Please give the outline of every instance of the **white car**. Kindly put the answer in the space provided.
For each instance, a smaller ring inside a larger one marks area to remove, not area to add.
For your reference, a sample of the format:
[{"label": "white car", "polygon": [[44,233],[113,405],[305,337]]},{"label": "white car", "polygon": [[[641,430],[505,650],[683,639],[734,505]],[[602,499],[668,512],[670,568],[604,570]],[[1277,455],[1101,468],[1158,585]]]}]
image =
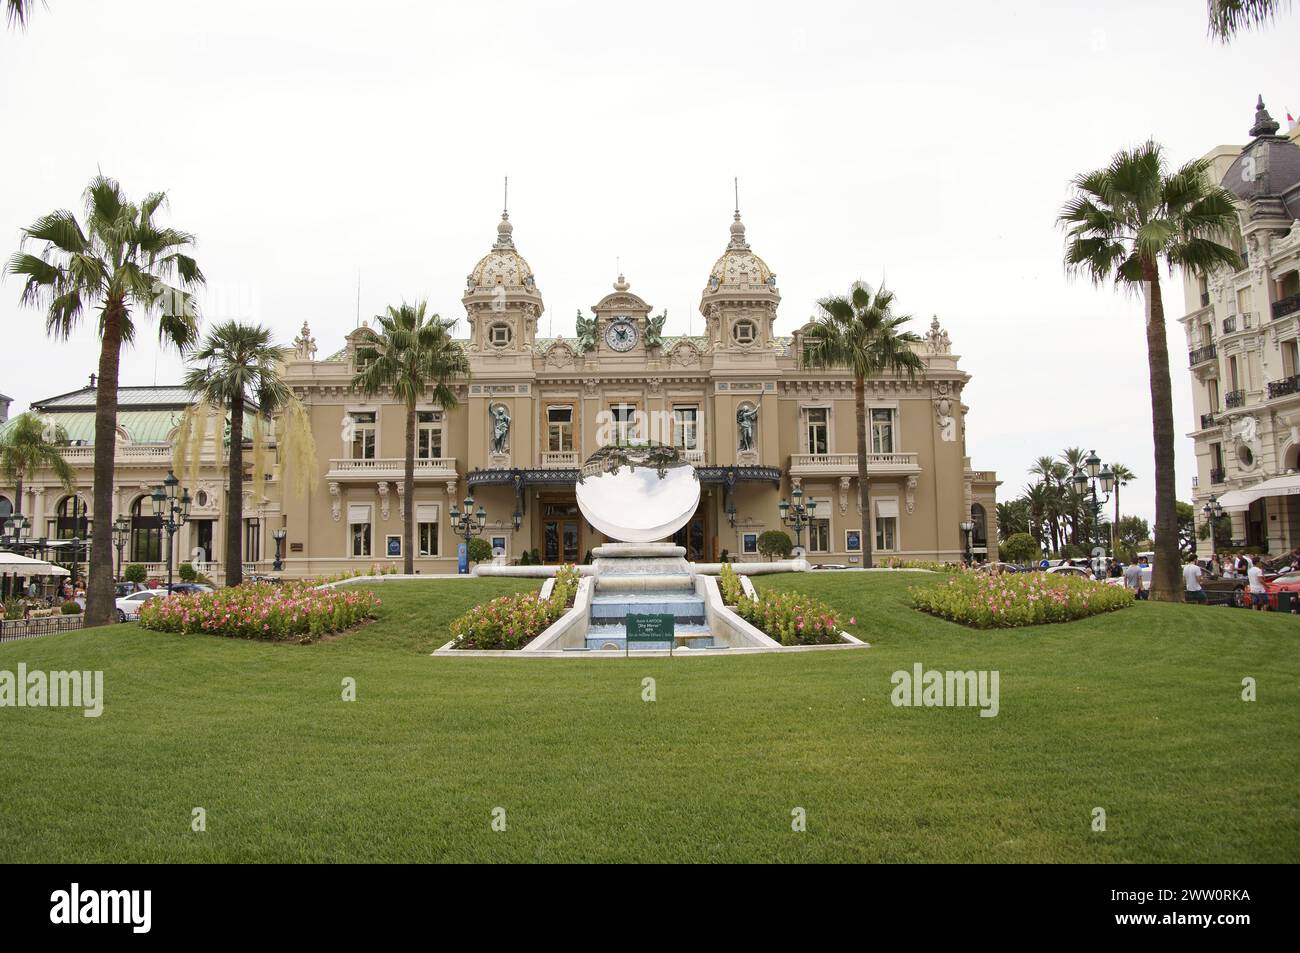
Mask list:
[{"label": "white car", "polygon": [[164,590],[141,590],[117,599],[115,603],[118,623],[138,618],[140,608],[149,600],[165,595]]},{"label": "white car", "polygon": [[1087,579],[1095,579],[1094,574],[1088,569],[1082,566],[1064,565],[1056,565],[1048,568],[1045,572],[1049,574],[1074,576]]}]

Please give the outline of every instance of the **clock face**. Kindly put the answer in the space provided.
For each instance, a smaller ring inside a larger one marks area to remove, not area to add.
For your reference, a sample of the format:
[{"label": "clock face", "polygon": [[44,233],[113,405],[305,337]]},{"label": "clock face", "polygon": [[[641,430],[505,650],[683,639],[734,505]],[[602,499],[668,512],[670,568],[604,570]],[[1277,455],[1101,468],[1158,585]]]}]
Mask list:
[{"label": "clock face", "polygon": [[621,352],[625,352],[631,349],[636,345],[638,338],[638,332],[635,326],[629,321],[625,319],[618,319],[611,323],[606,330],[605,337],[606,342],[611,349]]}]

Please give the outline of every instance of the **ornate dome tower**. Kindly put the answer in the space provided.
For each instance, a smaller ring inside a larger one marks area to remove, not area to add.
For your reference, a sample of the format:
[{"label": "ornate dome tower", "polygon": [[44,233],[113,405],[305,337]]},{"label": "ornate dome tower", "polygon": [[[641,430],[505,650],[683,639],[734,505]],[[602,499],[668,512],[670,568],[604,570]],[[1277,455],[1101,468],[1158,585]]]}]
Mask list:
[{"label": "ornate dome tower", "polygon": [[513,238],[513,226],[509,220],[508,210],[504,210],[497,228],[497,238],[488,253],[479,260],[467,277],[467,288],[462,300],[466,309],[471,331],[470,350],[485,354],[517,354],[530,351],[535,341],[537,321],[543,310],[543,301],[530,265],[516,249]]},{"label": "ornate dome tower", "polygon": [[748,244],[740,212],[737,206],[730,230],[730,240],[725,250],[712,267],[706,287],[702,293],[700,310],[704,317],[711,347],[723,350],[755,351],[769,348],[773,338],[773,327],[780,296],[776,286],[776,276]]}]

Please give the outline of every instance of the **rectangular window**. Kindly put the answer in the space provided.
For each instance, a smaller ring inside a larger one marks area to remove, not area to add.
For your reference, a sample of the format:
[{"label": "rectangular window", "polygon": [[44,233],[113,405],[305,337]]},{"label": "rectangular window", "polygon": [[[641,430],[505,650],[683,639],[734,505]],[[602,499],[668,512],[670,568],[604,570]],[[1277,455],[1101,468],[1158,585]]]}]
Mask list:
[{"label": "rectangular window", "polygon": [[830,548],[830,520],[826,518],[815,518],[809,525],[809,541],[808,548],[810,552],[828,552]]},{"label": "rectangular window", "polygon": [[872,453],[895,453],[894,436],[894,410],[887,408],[872,408],[871,413],[871,431]]},{"label": "rectangular window", "polygon": [[742,554],[756,554],[758,550],[757,544],[758,534],[751,532],[745,532],[742,537]]},{"label": "rectangular window", "polygon": [[260,532],[261,524],[259,519],[246,519],[244,535],[244,562],[256,562],[260,560]]},{"label": "rectangular window", "polygon": [[614,437],[616,444],[621,445],[633,442],[638,439],[637,416],[637,410],[634,405],[626,404],[615,404],[610,407],[614,425]]},{"label": "rectangular window", "polygon": [[808,408],[807,413],[807,452],[811,454],[827,454],[829,450],[829,408]]},{"label": "rectangular window", "polygon": [[693,450],[697,448],[697,425],[698,409],[693,406],[673,407],[673,446],[678,449]]},{"label": "rectangular window", "polygon": [[569,452],[574,449],[573,436],[573,407],[568,405],[561,406],[551,406],[547,408],[548,426],[548,448],[550,452]]},{"label": "rectangular window", "polygon": [[417,527],[417,554],[422,557],[435,557],[439,555],[439,537],[440,509],[437,504],[423,504],[417,503],[415,507],[415,516]]},{"label": "rectangular window", "polygon": [[1300,353],[1298,353],[1297,342],[1294,338],[1282,344],[1281,349],[1283,361],[1283,372],[1285,377],[1292,377],[1300,373]]},{"label": "rectangular window", "polygon": [[353,504],[348,506],[348,515],[350,538],[350,552],[353,557],[368,557],[372,555],[372,541],[371,506],[363,504]]},{"label": "rectangular window", "polygon": [[1217,379],[1212,379],[1207,382],[1208,388],[1209,409],[1211,413],[1217,413],[1220,408],[1220,401],[1219,388]]},{"label": "rectangular window", "polygon": [[898,499],[881,499],[874,502],[875,516],[875,548],[879,551],[894,551],[897,547],[898,513]]},{"label": "rectangular window", "polygon": [[1232,391],[1240,390],[1238,359],[1236,355],[1229,357],[1228,366],[1228,376]]},{"label": "rectangular window", "polygon": [[437,411],[417,411],[417,442],[416,453],[417,459],[428,460],[442,458],[442,413]]},{"label": "rectangular window", "polygon": [[349,412],[347,416],[351,418],[353,437],[351,444],[351,459],[375,459],[377,425],[376,412]]}]

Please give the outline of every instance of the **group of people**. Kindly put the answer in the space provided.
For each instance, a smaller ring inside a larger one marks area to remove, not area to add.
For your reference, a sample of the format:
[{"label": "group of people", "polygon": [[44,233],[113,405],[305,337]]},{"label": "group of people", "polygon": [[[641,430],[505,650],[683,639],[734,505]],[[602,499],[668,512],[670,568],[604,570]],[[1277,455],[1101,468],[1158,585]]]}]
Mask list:
[{"label": "group of people", "polygon": [[[1217,554],[1203,567],[1193,553],[1183,568],[1185,584],[1185,601],[1206,603],[1207,597],[1201,583],[1204,578],[1245,579],[1245,592],[1249,599],[1249,607],[1257,611],[1267,611],[1269,604],[1267,588],[1264,583],[1265,570],[1258,555],[1248,556],[1244,554],[1230,555],[1227,559]],[[1278,571],[1290,571],[1300,569],[1300,547],[1297,547],[1278,567]],[[1294,606],[1291,611],[1296,613]]]}]

